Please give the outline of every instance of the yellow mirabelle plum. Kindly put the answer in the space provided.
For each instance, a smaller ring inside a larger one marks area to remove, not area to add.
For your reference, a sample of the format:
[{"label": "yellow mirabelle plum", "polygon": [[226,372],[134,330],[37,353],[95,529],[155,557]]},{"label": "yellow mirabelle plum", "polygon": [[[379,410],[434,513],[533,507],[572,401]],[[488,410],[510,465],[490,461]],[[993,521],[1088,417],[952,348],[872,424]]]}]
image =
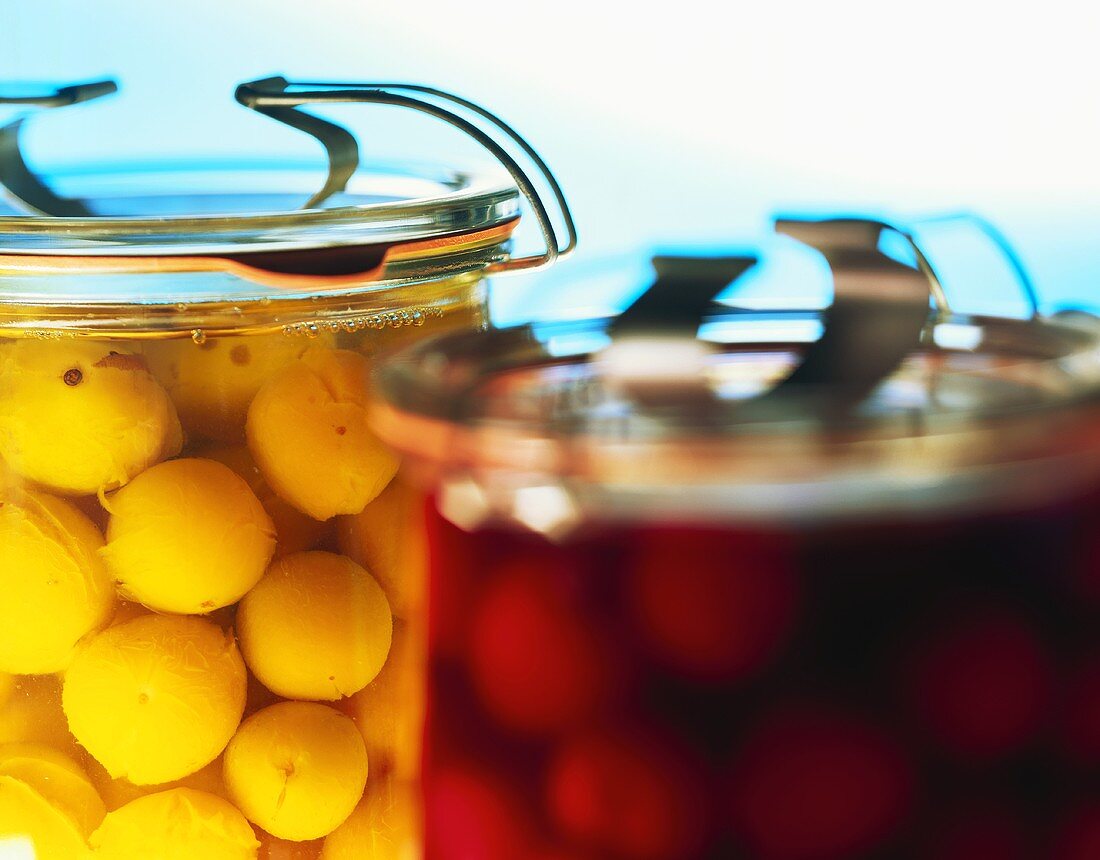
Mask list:
[{"label": "yellow mirabelle plum", "polygon": [[106,809],[88,775],[77,762],[53,748],[41,743],[14,743],[0,745],[0,775],[21,781],[74,821],[83,837],[87,838],[103,819]]},{"label": "yellow mirabelle plum", "polygon": [[13,492],[0,496],[0,637],[0,671],[18,674],[45,674],[60,671],[68,665],[79,639],[107,623],[113,611],[115,597],[110,578],[98,553],[104,541],[96,526],[69,502],[40,492]]},{"label": "yellow mirabelle plum", "polygon": [[144,472],[106,502],[111,513],[102,555],[121,595],[158,611],[199,615],[235,603],[261,578],[275,550],[274,524],[246,482],[225,465],[211,460],[179,459],[162,463]]},{"label": "yellow mirabelle plum", "polygon": [[275,561],[261,581],[240,602],[236,619],[240,644],[249,668],[266,688],[285,698],[333,701],[362,689],[376,676],[385,663],[391,646],[393,620],[386,597],[380,586],[366,570],[345,557],[326,552],[314,551],[289,555]]},{"label": "yellow mirabelle plum", "polygon": [[148,615],[130,620],[99,633],[79,649],[64,677],[62,702],[69,726],[78,741],[102,764],[112,778],[124,778],[135,784],[161,784],[193,773],[217,758],[238,726],[245,705],[246,671],[232,636],[204,619],[187,616]]},{"label": "yellow mirabelle plum", "polygon": [[397,459],[368,428],[367,406],[370,365],[362,356],[352,351],[314,348],[270,378],[251,403],[246,424],[249,449],[270,487],[286,502],[317,520],[326,520],[336,515],[358,513],[383,490],[397,472]]},{"label": "yellow mirabelle plum", "polygon": [[121,486],[148,467],[181,451],[182,430],[172,400],[148,370],[143,358],[122,346],[73,339],[52,341],[22,340],[0,347],[0,456],[17,476],[64,495],[88,495]]},{"label": "yellow mirabelle plum", "polygon": [[225,784],[231,799],[248,819],[276,837],[296,841],[315,839],[329,834],[347,818],[362,796],[368,773],[368,758],[362,739],[350,718],[325,705],[306,702],[282,702],[261,710],[244,721],[225,753]]},{"label": "yellow mirabelle plum", "polygon": [[96,860],[133,860],[138,857],[165,860],[255,860],[259,844],[252,829],[240,812],[224,799],[208,793],[188,788],[175,788],[138,798],[109,813],[90,839]]}]

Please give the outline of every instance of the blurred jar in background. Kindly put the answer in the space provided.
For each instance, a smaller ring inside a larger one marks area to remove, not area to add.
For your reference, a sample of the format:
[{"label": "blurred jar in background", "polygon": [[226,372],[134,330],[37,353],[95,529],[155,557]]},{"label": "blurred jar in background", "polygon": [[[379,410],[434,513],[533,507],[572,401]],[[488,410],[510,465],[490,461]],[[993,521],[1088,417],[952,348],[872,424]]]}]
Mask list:
[{"label": "blurred jar in background", "polygon": [[[833,273],[834,301],[824,312],[717,306],[710,299],[754,265],[753,259],[658,259],[656,284],[618,319],[527,326],[429,341],[389,361],[381,371],[377,432],[404,452],[408,475],[428,490],[427,533],[430,566],[428,710],[424,778],[427,858],[760,858],[764,859],[1088,857],[1096,846],[1100,544],[1100,370],[1097,321],[1077,314],[1021,319],[953,313],[931,262],[902,233],[875,221],[781,222],[781,231],[820,252]],[[900,240],[909,254],[886,253]]]}]

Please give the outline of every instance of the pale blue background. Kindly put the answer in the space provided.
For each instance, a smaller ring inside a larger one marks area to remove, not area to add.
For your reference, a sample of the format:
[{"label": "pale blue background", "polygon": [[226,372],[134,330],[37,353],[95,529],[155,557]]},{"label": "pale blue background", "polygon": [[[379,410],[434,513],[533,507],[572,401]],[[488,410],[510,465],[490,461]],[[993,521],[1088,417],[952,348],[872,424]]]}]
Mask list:
[{"label": "pale blue background", "polygon": [[[768,215],[777,210],[874,209],[906,215],[963,206],[994,218],[1016,242],[1048,305],[1096,303],[1100,293],[1100,69],[1096,57],[1100,12],[1076,12],[1080,3],[994,4],[936,0],[907,5],[862,1],[735,4],[685,0],[664,4],[569,0],[556,3],[341,0],[191,0],[175,3],[116,0],[0,0],[0,80],[119,78],[126,89],[111,101],[51,116],[30,130],[28,145],[42,164],[125,155],[249,154],[317,156],[312,143],[238,107],[230,96],[235,82],[276,72],[308,79],[403,79],[437,84],[492,106],[538,145],[569,193],[582,234],[583,251],[551,273],[500,281],[493,301],[499,318],[600,311],[622,300],[644,279],[643,257],[653,247],[746,247],[767,237]],[[474,153],[429,123],[384,112],[371,117],[389,130],[380,138],[358,112],[340,115],[361,132],[368,155],[424,158],[446,150],[463,159]],[[960,305],[1017,308],[1011,282],[995,258],[953,263]],[[772,298],[779,287],[816,296],[816,272],[794,264],[760,273],[753,291]]]}]

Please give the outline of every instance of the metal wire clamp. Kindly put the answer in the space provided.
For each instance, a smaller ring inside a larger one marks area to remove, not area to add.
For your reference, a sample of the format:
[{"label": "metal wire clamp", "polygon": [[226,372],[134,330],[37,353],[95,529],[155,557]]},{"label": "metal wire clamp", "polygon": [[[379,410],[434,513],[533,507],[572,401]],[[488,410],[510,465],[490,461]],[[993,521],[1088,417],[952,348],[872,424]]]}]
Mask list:
[{"label": "metal wire clamp", "polygon": [[[540,254],[505,259],[488,267],[489,273],[539,269],[572,252],[576,246],[577,237],[573,218],[559,184],[547,165],[529,143],[505,122],[484,108],[464,98],[427,86],[398,83],[367,83],[363,84],[291,82],[282,77],[270,77],[239,85],[235,98],[241,104],[287,125],[310,134],[322,144],[330,161],[325,185],[310,200],[306,206],[316,206],[344,189],[359,165],[359,151],[355,136],[340,126],[301,110],[301,106],[352,103],[366,103],[409,108],[440,120],[463,132],[488,151],[508,172],[527,201],[537,221],[546,249]],[[527,157],[550,190],[565,229],[566,239],[561,243],[548,210],[530,175],[494,137],[475,122],[457,113],[457,108],[488,124],[492,130],[509,141]]]},{"label": "metal wire clamp", "polygon": [[[49,187],[27,164],[22,154],[20,137],[27,115],[21,112],[13,121],[0,128],[0,187],[5,188],[14,199],[33,213],[63,217],[88,217],[93,214],[82,201],[62,196]],[[56,109],[94,100],[115,93],[118,89],[117,83],[111,79],[44,89],[40,92],[21,95],[5,95],[0,91],[0,105],[10,105],[20,108]]]}]

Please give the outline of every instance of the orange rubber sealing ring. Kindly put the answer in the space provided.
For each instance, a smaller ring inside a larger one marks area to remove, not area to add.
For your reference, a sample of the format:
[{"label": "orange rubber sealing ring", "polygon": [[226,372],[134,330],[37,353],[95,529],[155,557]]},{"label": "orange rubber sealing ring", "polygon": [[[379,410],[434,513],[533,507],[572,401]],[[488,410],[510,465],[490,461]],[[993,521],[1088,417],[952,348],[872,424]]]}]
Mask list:
[{"label": "orange rubber sealing ring", "polygon": [[64,274],[81,273],[174,273],[217,272],[227,273],[259,285],[284,289],[352,286],[376,280],[390,262],[439,256],[455,251],[474,250],[503,243],[512,235],[519,221],[518,217],[497,226],[484,230],[404,243],[346,246],[293,251],[258,252],[219,256],[93,256],[0,254],[0,273]]}]

